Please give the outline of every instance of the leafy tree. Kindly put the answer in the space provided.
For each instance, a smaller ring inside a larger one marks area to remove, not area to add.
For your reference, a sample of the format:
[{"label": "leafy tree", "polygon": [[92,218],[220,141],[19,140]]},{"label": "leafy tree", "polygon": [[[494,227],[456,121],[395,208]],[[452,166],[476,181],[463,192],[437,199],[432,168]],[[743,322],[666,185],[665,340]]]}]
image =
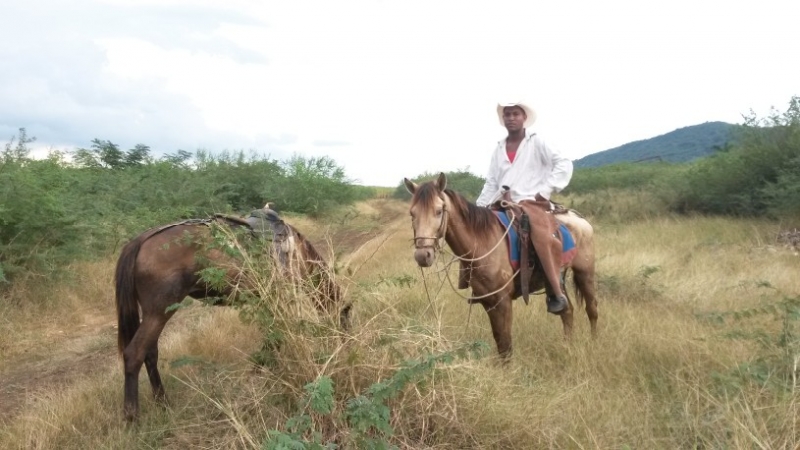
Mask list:
[{"label": "leafy tree", "polygon": [[19,128],[19,137],[15,136],[10,139],[8,143],[5,144],[2,155],[4,164],[7,163],[21,162],[27,159],[30,151],[28,144],[35,142],[36,138],[34,137],[28,137],[25,128]]},{"label": "leafy tree", "polygon": [[163,156],[161,160],[168,163],[177,168],[189,168],[187,162],[193,157],[192,153],[184,150],[179,150],[174,154],[168,154]]},{"label": "leafy tree", "polygon": [[125,152],[121,150],[118,145],[106,140],[94,138],[90,149],[80,148],[74,151],[73,155],[73,159],[78,167],[92,168],[95,169],[103,168],[116,170],[131,167],[138,167],[144,164],[151,162],[150,151],[150,147],[143,144],[138,144],[132,149]]},{"label": "leafy tree", "polygon": [[97,139],[92,140],[92,147],[96,154],[98,154],[100,160],[104,165],[106,167],[113,169],[118,169],[124,167],[124,163],[125,157],[124,153],[120,150],[118,145],[106,140],[104,141]]},{"label": "leafy tree", "polygon": [[124,166],[129,167],[137,167],[147,163],[151,161],[150,152],[150,147],[146,145],[142,144],[138,144],[132,149],[128,150],[124,156]]},{"label": "leafy tree", "polygon": [[329,211],[339,204],[349,204],[355,199],[357,192],[345,175],[344,169],[327,156],[306,158],[295,154],[282,165],[284,172],[285,182],[281,184],[276,192],[276,202],[285,208],[291,210],[304,212],[313,215],[318,215]]}]

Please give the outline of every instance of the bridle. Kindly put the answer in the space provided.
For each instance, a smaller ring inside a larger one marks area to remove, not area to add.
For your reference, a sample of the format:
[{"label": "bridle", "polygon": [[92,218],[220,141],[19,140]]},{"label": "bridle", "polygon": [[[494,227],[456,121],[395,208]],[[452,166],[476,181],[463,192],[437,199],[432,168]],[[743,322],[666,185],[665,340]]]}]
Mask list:
[{"label": "bridle", "polygon": [[[439,197],[442,201],[443,204],[442,209],[442,219],[434,237],[428,237],[424,236],[422,237],[416,236],[416,229],[414,229],[414,245],[416,250],[430,248],[436,251],[441,250],[442,246],[441,241],[444,240],[446,234],[448,221],[448,210],[446,201],[441,194]],[[432,240],[434,244],[428,245],[419,245],[419,240]]]}]

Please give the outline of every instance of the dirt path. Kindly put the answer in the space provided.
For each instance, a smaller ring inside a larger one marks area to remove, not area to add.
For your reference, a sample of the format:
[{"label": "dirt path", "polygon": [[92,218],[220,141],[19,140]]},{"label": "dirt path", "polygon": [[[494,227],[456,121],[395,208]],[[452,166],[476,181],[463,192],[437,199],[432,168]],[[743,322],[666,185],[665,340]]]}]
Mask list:
[{"label": "dirt path", "polygon": [[[45,332],[36,338],[35,346],[0,363],[0,425],[11,422],[38,392],[60,386],[68,386],[84,374],[119,363],[116,345],[116,317],[112,305],[108,307],[83,313],[82,318],[69,325]],[[347,254],[384,232],[387,225],[397,221],[405,211],[403,204],[393,200],[375,199],[360,205],[365,211],[350,224],[329,226],[326,235],[311,236],[315,245],[322,247],[323,254],[329,255],[331,244],[336,255]]]},{"label": "dirt path", "polygon": [[68,385],[83,374],[110,365],[117,357],[116,344],[116,327],[113,311],[103,312],[98,311],[91,314],[85,314],[82,322],[69,329],[58,330],[42,337],[36,348],[4,362],[0,371],[0,396],[2,403],[0,410],[0,424],[7,422],[16,416],[33,394],[44,389]]},{"label": "dirt path", "polygon": [[362,211],[348,223],[329,225],[323,234],[315,233],[309,235],[316,248],[325,256],[333,254],[338,257],[353,252],[367,242],[383,234],[389,225],[395,222],[407,212],[407,207],[399,201],[390,199],[375,199],[361,204]]}]

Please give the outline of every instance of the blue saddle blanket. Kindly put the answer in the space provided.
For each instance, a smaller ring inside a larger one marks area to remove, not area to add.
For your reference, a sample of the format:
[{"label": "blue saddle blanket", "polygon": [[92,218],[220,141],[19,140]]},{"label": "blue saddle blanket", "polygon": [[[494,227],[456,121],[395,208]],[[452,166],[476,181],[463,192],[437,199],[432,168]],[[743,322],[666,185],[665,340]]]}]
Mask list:
[{"label": "blue saddle blanket", "polygon": [[[512,267],[516,270],[519,266],[521,249],[520,244],[519,235],[513,227],[509,228],[510,220],[505,211],[498,211],[493,211],[504,227],[508,230],[507,236],[507,240],[509,251],[509,257]],[[564,224],[558,223],[562,244],[562,265],[568,264],[572,259],[577,250],[574,239],[568,228]]]}]

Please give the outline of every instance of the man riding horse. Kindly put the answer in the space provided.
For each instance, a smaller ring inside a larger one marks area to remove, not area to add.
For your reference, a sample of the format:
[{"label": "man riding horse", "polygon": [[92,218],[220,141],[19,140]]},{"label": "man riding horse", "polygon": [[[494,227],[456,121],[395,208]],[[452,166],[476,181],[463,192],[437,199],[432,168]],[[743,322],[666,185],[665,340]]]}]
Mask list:
[{"label": "man riding horse", "polygon": [[[564,189],[571,179],[573,168],[571,160],[546,144],[542,137],[529,129],[536,120],[536,112],[522,101],[497,104],[497,112],[500,123],[507,129],[507,137],[499,141],[493,152],[485,184],[476,202],[478,206],[491,207],[502,199],[519,204],[530,219],[530,238],[546,278],[547,311],[557,315],[568,307],[568,301],[563,291],[559,275],[560,271],[562,245],[556,236],[557,224],[552,212],[554,206],[550,201],[551,195]],[[469,285],[469,268],[462,263],[459,280],[459,289],[466,289]]]}]

